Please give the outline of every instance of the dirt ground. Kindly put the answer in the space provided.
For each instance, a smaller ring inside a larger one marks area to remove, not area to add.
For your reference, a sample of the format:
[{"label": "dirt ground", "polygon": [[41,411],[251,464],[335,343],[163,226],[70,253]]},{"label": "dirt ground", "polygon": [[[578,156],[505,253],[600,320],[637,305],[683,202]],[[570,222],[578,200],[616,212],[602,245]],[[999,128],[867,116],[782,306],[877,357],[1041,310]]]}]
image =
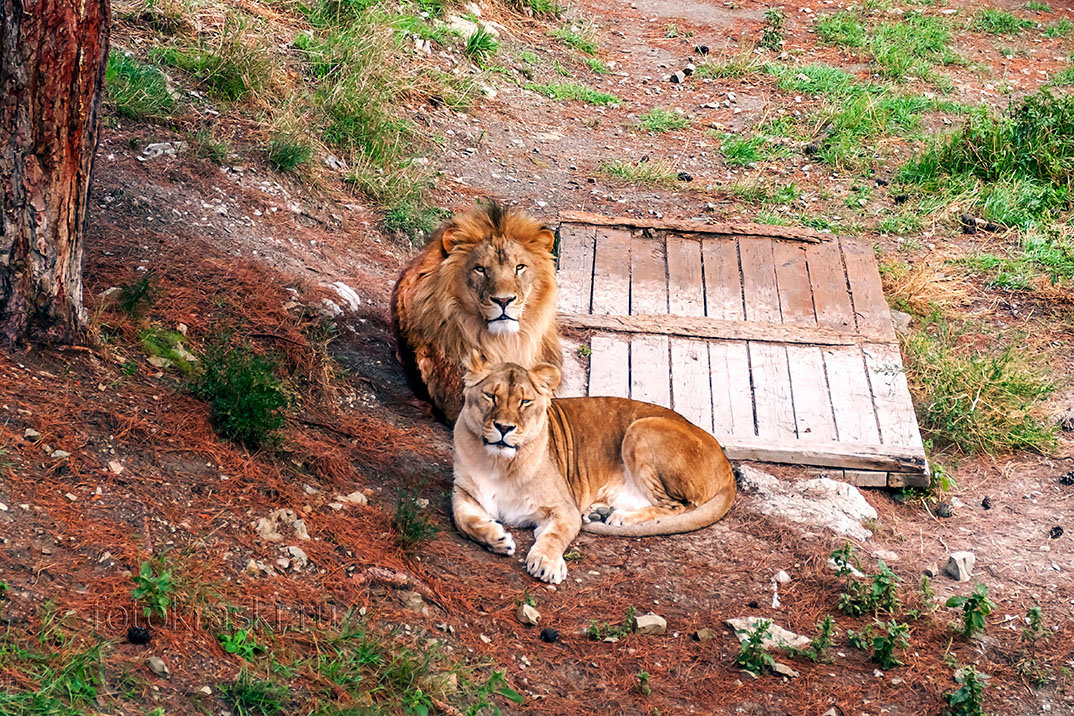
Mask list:
[{"label": "dirt ground", "polygon": [[[6,585],[2,615],[10,631],[28,636],[40,628],[42,606],[51,602],[76,636],[107,641],[105,713],[227,713],[216,687],[241,667],[213,638],[214,610],[227,603],[268,615],[282,650],[317,649],[314,636],[283,638],[299,626],[360,607],[413,643],[436,637],[452,657],[504,669],[525,704],[499,703],[505,713],[562,714],[869,714],[942,714],[956,664],[974,664],[990,676],[985,705],[991,714],[1074,713],[1074,689],[1066,676],[1074,648],[1074,489],[1058,479],[1074,470],[1070,432],[1053,452],[988,458],[948,457],[955,514],[947,518],[885,490],[862,491],[879,514],[871,540],[857,544],[869,570],[880,552],[904,581],[903,601],[910,606],[922,572],[957,550],[972,550],[996,607],[983,639],[967,640],[950,631],[957,612],[946,608],[912,623],[907,665],[880,673],[865,653],[847,646],[845,632],[869,622],[837,613],[842,581],[825,563],[842,538],[751,511],[749,494],[719,525],[688,536],[625,541],[581,535],[568,580],[555,589],[531,580],[518,562],[483,551],[454,532],[450,521],[451,435],[410,392],[394,357],[387,301],[395,276],[414,248],[380,233],[377,208],[361,197],[280,177],[256,161],[221,168],[187,153],[145,159],[145,145],[178,138],[164,127],[109,121],[98,153],[86,245],[87,303],[105,338],[100,349],[28,349],[0,354],[0,578]],[[413,108],[437,135],[435,203],[455,211],[482,197],[497,197],[554,222],[560,209],[752,221],[756,213],[727,190],[743,171],[726,168],[709,128],[740,130],[810,105],[755,79],[666,81],[706,44],[711,56],[734,54],[758,36],[767,4],[694,0],[640,0],[613,4],[579,0],[567,16],[592,23],[612,72],[589,83],[628,100],[616,109],[557,103],[507,83],[467,114],[431,107]],[[296,383],[296,402],[280,454],[251,454],[213,436],[205,407],[183,389],[181,375],[156,369],[138,347],[145,320],[170,328],[184,324],[197,347],[225,324],[279,353]],[[1003,43],[1026,51],[1008,60],[980,36],[965,35],[955,49],[984,68],[976,72],[951,70],[959,101],[1005,107],[1004,81],[1018,94],[1033,90],[1065,65],[1070,41],[1016,37]],[[732,664],[738,646],[723,620],[753,614],[808,635],[825,614],[836,614],[840,633],[829,664],[785,658],[801,675],[752,677]],[[986,323],[1044,335],[1056,350],[1055,377],[1066,385],[1073,374],[1070,319],[1027,298],[977,289],[964,309]],[[130,577],[142,560],[169,554],[184,582],[183,601],[146,647],[125,643],[133,612]],[[825,62],[868,76],[863,59],[819,44],[810,30],[815,13],[839,3],[786,2],[785,51],[803,63]],[[287,544],[261,541],[250,524],[278,507],[293,509],[309,527],[306,567],[248,572],[251,559],[273,567]],[[762,181],[794,181],[820,206],[838,203],[859,181],[798,155],[771,167]],[[401,551],[389,520],[398,489],[418,488],[441,533],[413,557]],[[693,180],[665,190],[612,184],[597,171],[602,160],[664,157]],[[667,618],[668,634],[596,642],[584,634],[591,621],[618,623],[630,607]],[[157,300],[141,319],[126,316],[99,298],[103,290],[154,275]],[[684,130],[657,135],[631,129],[637,115],[654,106],[680,109],[694,121]],[[982,240],[936,226],[923,229],[914,260]],[[511,27],[511,42],[562,54],[540,22],[521,20]],[[547,644],[513,615],[528,597],[561,639]],[[393,570],[424,596],[426,612],[407,610],[405,592],[369,575],[371,566]],[[1051,634],[1030,647],[1021,641],[1022,615],[1040,605]],[[1024,667],[1032,658],[1057,677],[1041,689],[1031,686]],[[941,575],[933,581],[939,603],[970,588]],[[760,465],[786,481],[815,477],[819,470]],[[369,506],[333,507],[337,495],[364,490]],[[144,663],[150,653],[166,660],[171,678],[150,674]],[[781,569],[791,576],[772,607],[772,578]],[[884,251],[905,248],[895,237],[867,234]],[[864,211],[878,212],[892,201],[881,188]],[[332,282],[344,282],[361,301],[349,307]],[[967,14],[981,5],[957,0],[943,6]],[[640,671],[650,675],[648,695],[633,689]],[[709,626],[717,638],[699,643],[690,634]],[[523,555],[532,537],[515,531]],[[324,334],[325,310],[336,329]],[[293,676],[297,694],[308,677]],[[1074,14],[1058,6],[1052,19]]]}]

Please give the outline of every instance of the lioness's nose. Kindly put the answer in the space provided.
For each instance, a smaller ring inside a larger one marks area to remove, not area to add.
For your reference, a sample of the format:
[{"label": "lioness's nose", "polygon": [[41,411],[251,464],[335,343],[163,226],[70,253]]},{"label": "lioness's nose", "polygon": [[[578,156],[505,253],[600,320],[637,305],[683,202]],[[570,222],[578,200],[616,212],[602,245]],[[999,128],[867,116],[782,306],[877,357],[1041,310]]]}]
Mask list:
[{"label": "lioness's nose", "polygon": [[516,300],[516,296],[498,297],[493,296],[491,300],[505,310],[509,304]]},{"label": "lioness's nose", "polygon": [[496,422],[494,422],[494,427],[501,433],[501,437],[506,436],[507,434],[515,429],[515,425],[507,425]]}]

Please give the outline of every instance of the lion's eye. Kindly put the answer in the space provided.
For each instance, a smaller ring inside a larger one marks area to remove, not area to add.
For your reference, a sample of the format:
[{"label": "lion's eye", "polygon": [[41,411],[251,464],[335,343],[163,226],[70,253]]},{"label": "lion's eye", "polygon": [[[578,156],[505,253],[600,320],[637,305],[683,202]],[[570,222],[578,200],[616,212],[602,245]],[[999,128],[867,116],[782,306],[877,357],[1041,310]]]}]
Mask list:
[{"label": "lion's eye", "polygon": [[487,392],[483,392],[483,397],[490,401],[491,402],[495,403],[495,396],[492,394]]},{"label": "lion's eye", "polygon": [[520,407],[525,407],[532,404],[533,401],[528,399],[524,399],[520,401]]},{"label": "lion's eye", "polygon": [[486,271],[485,267],[478,265],[473,268],[473,271],[479,275],[483,275],[482,276],[486,275]]},{"label": "lion's eye", "polygon": [[527,268],[526,265],[522,264],[518,264],[515,268],[516,274],[522,274],[525,269]]}]

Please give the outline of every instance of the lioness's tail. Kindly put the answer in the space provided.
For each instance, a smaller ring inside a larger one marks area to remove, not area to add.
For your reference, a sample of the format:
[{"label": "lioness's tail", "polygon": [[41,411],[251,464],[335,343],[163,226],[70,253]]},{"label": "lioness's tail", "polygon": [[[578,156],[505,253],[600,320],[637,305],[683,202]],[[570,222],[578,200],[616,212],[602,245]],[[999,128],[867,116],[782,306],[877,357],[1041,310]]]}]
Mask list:
[{"label": "lioness's tail", "polygon": [[708,501],[688,511],[657,518],[636,524],[615,526],[600,522],[590,522],[582,525],[582,531],[598,534],[625,537],[638,537],[676,534],[698,530],[713,524],[728,513],[737,494],[734,480]]}]

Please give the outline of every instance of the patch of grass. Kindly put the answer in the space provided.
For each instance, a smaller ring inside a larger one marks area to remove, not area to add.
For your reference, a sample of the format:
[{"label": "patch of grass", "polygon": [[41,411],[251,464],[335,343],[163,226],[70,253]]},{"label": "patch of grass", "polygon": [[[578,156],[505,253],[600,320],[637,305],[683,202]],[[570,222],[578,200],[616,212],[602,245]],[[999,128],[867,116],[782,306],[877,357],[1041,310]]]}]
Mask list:
[{"label": "patch of grass", "polygon": [[563,11],[562,7],[552,0],[507,0],[507,4],[519,11],[531,10],[535,16],[544,17],[558,17]]},{"label": "patch of grass", "polygon": [[689,125],[689,119],[682,113],[655,107],[648,112],[640,116],[638,122],[643,129],[656,133],[662,133],[682,129]]},{"label": "patch of grass", "polygon": [[727,164],[733,167],[742,167],[754,165],[768,158],[767,141],[764,137],[757,136],[747,137],[739,137],[729,134],[724,134],[721,146],[721,151]]},{"label": "patch of grass", "polygon": [[636,614],[636,610],[634,606],[630,606],[626,611],[624,619],[619,624],[614,626],[606,622],[599,622],[595,620],[591,620],[587,628],[586,633],[589,639],[598,641],[609,638],[620,639],[631,633],[631,623]]},{"label": "patch of grass", "polygon": [[673,186],[677,180],[677,172],[672,166],[661,160],[652,160],[635,162],[619,161],[603,162],[597,171],[608,178],[636,185],[659,186]]},{"label": "patch of grass", "polygon": [[[840,596],[839,609],[850,616],[885,613],[892,614],[899,608],[898,585],[902,580],[880,559],[878,573],[870,576],[868,581],[853,579],[848,580]],[[835,552],[831,558],[836,559]]]},{"label": "patch of grass", "polygon": [[150,562],[146,561],[141,564],[139,573],[132,578],[136,585],[131,594],[133,600],[142,604],[144,617],[150,618],[156,615],[163,619],[167,617],[167,611],[172,602],[172,597],[174,590],[172,582],[172,571],[165,568],[163,564],[157,564],[156,569]]},{"label": "patch of grass", "polygon": [[823,64],[819,64],[796,67],[772,64],[768,64],[765,69],[777,79],[777,86],[785,92],[836,97],[845,96],[854,90],[858,83],[855,76],[841,69]]},{"label": "patch of grass", "polygon": [[189,3],[184,0],[138,0],[129,4],[122,10],[117,9],[116,16],[124,21],[136,22],[165,34],[174,34],[188,28],[191,13]]},{"label": "patch of grass", "polygon": [[1032,21],[1017,16],[1009,12],[994,8],[986,8],[979,11],[975,18],[972,26],[974,30],[994,35],[1008,35],[1015,34],[1034,25]]},{"label": "patch of grass", "polygon": [[252,449],[271,444],[277,440],[277,432],[285,423],[285,409],[290,402],[281,380],[277,375],[278,365],[275,360],[255,353],[248,344],[229,346],[226,340],[219,340],[208,347],[202,359],[200,369],[191,387],[192,394],[209,403],[211,423],[218,434]]},{"label": "patch of grass", "polygon": [[184,344],[187,340],[186,336],[178,332],[168,330],[156,325],[150,325],[141,330],[138,335],[139,346],[149,355],[164,359],[168,363],[163,363],[160,367],[164,368],[177,367],[184,373],[190,375],[195,371],[196,359],[189,351]]},{"label": "patch of grass", "polygon": [[587,57],[582,60],[595,74],[602,75],[607,74],[611,71],[605,63],[598,58],[594,57]]},{"label": "patch of grass", "polygon": [[223,698],[231,703],[237,716],[273,716],[283,712],[291,700],[287,687],[269,679],[261,679],[251,674],[247,669],[242,669],[234,682],[219,685],[218,688]]},{"label": "patch of grass", "polygon": [[1019,450],[1045,450],[1056,442],[1056,429],[1043,414],[1042,403],[1055,389],[1046,358],[1017,345],[1000,348],[978,345],[965,339],[945,322],[936,319],[924,328],[904,338],[903,345],[907,378],[910,384],[922,429],[942,447],[953,447],[970,454],[996,454]]},{"label": "patch of grass", "polygon": [[97,711],[97,701],[103,686],[103,644],[88,646],[76,644],[46,611],[45,625],[35,639],[17,640],[14,629],[9,627],[0,632],[0,668],[4,674],[0,681],[0,713],[13,716],[79,716]]},{"label": "patch of grass", "polygon": [[158,68],[140,61],[119,49],[113,49],[109,55],[106,71],[105,90],[107,99],[121,116],[139,120],[164,117],[169,116],[175,107],[175,101],[168,89],[165,76]]},{"label": "patch of grass", "polygon": [[581,32],[574,28],[569,28],[564,27],[557,28],[549,32],[549,36],[557,39],[567,46],[589,55],[595,55],[599,48],[598,43],[595,41],[590,33]]},{"label": "patch of grass", "polygon": [[919,231],[921,228],[921,221],[917,214],[913,212],[903,212],[890,214],[880,219],[877,223],[877,230],[882,233],[901,236]]},{"label": "patch of grass", "polygon": [[222,633],[217,635],[217,639],[226,652],[237,656],[246,661],[251,661],[260,653],[265,651],[265,647],[257,643],[251,632],[245,629],[239,629],[232,633]]},{"label": "patch of grass", "polygon": [[117,301],[117,305],[124,313],[133,318],[137,317],[145,310],[153,304],[156,296],[155,279],[151,273],[144,273],[135,281],[121,285]]},{"label": "patch of grass", "polygon": [[1052,38],[1062,38],[1070,36],[1074,29],[1074,23],[1065,17],[1055,22],[1049,24],[1044,27],[1042,32],[1045,37]]},{"label": "patch of grass", "polygon": [[200,82],[212,96],[228,101],[240,101],[264,94],[271,84],[270,49],[257,31],[251,28],[247,18],[229,15],[220,31],[214,35],[212,45],[203,40],[189,47],[168,47],[155,49],[150,55],[154,60],[188,73]]},{"label": "patch of grass", "polygon": [[994,610],[996,605],[989,599],[987,585],[977,581],[972,592],[969,596],[951,596],[946,603],[947,607],[962,608],[962,624],[958,631],[963,637],[970,638],[984,631],[986,618]]},{"label": "patch of grass", "polygon": [[635,676],[635,683],[632,689],[634,692],[642,696],[647,696],[651,695],[652,691],[650,684],[652,676],[648,672],[640,671]]},{"label": "patch of grass", "polygon": [[208,128],[203,128],[192,134],[190,138],[197,156],[209,160],[218,165],[224,165],[235,152],[227,141],[219,138]]},{"label": "patch of grass", "polygon": [[479,65],[484,65],[499,52],[499,45],[494,36],[483,27],[480,27],[467,38],[463,50],[464,54],[473,61]]},{"label": "patch of grass", "polygon": [[764,16],[765,23],[760,40],[760,46],[770,50],[777,51],[781,49],[783,42],[783,32],[785,20],[785,15],[782,9],[778,8],[770,8],[765,11]]},{"label": "patch of grass", "polygon": [[1051,13],[1052,9],[1051,5],[1045,2],[1041,2],[1038,0],[1032,0],[1023,6],[1026,10],[1039,13]]},{"label": "patch of grass", "polygon": [[413,242],[418,242],[432,234],[435,230],[450,213],[446,210],[423,204],[406,204],[398,205],[388,210],[383,221],[383,226],[386,231],[405,236]]},{"label": "patch of grass", "polygon": [[270,139],[267,149],[267,157],[270,164],[276,171],[285,172],[292,172],[309,161],[314,150],[310,144],[294,137],[286,135],[278,135]]},{"label": "patch of grass", "polygon": [[736,183],[731,188],[732,194],[741,200],[766,206],[779,205],[791,205],[801,197],[803,191],[793,182],[783,185],[754,180]]},{"label": "patch of grass", "polygon": [[822,43],[853,48],[859,48],[864,46],[866,41],[866,31],[857,14],[851,11],[842,11],[822,16],[817,19],[814,30]]},{"label": "patch of grass", "polygon": [[1067,86],[1074,85],[1074,66],[1071,66],[1055,74],[1051,80],[1051,84],[1057,86]]},{"label": "patch of grass", "polygon": [[989,286],[1011,290],[1030,291],[1050,285],[1074,283],[1074,243],[1061,237],[1033,233],[1024,235],[1020,250],[1012,250],[1005,256],[988,253],[972,254],[959,261],[975,272],[986,277]]},{"label": "patch of grass", "polygon": [[883,76],[899,80],[910,75],[928,79],[932,63],[954,64],[960,58],[949,49],[950,35],[945,22],[939,18],[915,12],[907,14],[902,22],[881,23],[869,39],[869,49]]},{"label": "patch of grass", "polygon": [[741,78],[765,68],[765,61],[752,51],[746,51],[720,59],[707,60],[698,65],[695,71],[696,75],[701,78],[728,79]]},{"label": "patch of grass", "polygon": [[543,84],[526,84],[525,89],[541,94],[551,99],[559,101],[578,101],[597,106],[618,106],[622,102],[617,96],[607,93],[597,91],[583,85],[571,83]]},{"label": "patch of grass", "polygon": [[411,553],[415,552],[421,547],[433,540],[440,531],[429,512],[428,507],[423,509],[415,492],[405,491],[400,493],[393,512],[392,523],[397,532],[398,539],[404,551]]}]

